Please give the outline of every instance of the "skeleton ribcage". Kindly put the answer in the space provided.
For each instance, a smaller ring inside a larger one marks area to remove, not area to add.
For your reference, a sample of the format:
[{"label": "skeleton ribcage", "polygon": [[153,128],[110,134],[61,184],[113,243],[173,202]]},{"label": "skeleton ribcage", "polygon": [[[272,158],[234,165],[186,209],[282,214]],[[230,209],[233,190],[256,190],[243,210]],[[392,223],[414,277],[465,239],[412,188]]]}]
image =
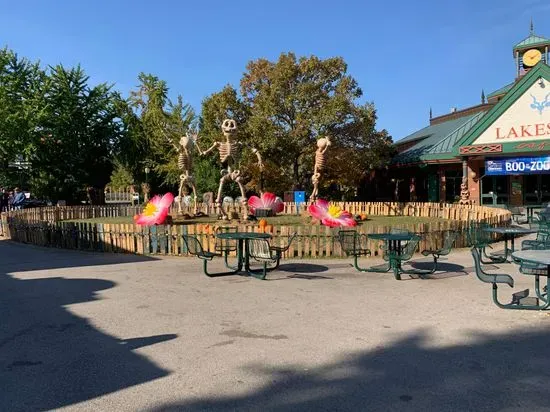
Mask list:
[{"label": "skeleton ribcage", "polygon": [[184,151],[179,153],[178,160],[178,169],[184,171],[190,171],[192,167],[192,160],[190,156],[189,156],[187,152]]},{"label": "skeleton ribcage", "polygon": [[315,163],[316,169],[321,170],[323,170],[325,167],[326,162],[325,153],[321,153],[317,152],[315,158]]},{"label": "skeleton ribcage", "polygon": [[241,147],[237,142],[229,143],[225,142],[220,144],[219,149],[220,159],[221,163],[226,164],[224,163],[233,164],[237,164],[240,158],[241,151]]}]

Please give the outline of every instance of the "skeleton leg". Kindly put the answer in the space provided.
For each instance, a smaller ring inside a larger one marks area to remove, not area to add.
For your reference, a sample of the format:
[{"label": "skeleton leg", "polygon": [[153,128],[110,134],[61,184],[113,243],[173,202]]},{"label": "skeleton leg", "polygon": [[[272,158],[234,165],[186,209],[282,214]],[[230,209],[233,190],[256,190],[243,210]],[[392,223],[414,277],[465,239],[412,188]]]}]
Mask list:
[{"label": "skeleton leg", "polygon": [[223,208],[222,203],[222,193],[223,187],[226,181],[231,180],[230,175],[226,174],[221,177],[216,200],[216,206],[217,214],[225,219],[229,218],[228,217],[227,214]]},{"label": "skeleton leg", "polygon": [[231,175],[234,181],[238,184],[241,194],[242,199],[241,201],[241,205],[243,209],[243,219],[246,220],[248,219],[249,211],[248,207],[248,203],[245,194],[245,189],[243,184],[242,183],[242,177],[239,170],[235,170]]},{"label": "skeleton leg", "polygon": [[192,189],[193,193],[193,205],[194,215],[197,215],[197,196],[196,187],[193,180],[190,179],[190,185]]},{"label": "skeleton leg", "polygon": [[318,187],[320,179],[320,173],[316,172],[318,173],[314,173],[312,177],[313,189],[309,200],[313,202],[316,200],[318,193]]},{"label": "skeleton leg", "polygon": [[197,215],[197,193],[196,189],[194,176],[190,175],[187,172],[186,175],[185,184],[192,190],[193,194],[193,215]]},{"label": "skeleton leg", "polygon": [[188,177],[186,174],[181,174],[180,177],[180,183],[178,193],[179,198],[178,205],[178,212],[179,214],[183,214],[182,204],[183,202],[183,194],[185,185],[187,181]]}]

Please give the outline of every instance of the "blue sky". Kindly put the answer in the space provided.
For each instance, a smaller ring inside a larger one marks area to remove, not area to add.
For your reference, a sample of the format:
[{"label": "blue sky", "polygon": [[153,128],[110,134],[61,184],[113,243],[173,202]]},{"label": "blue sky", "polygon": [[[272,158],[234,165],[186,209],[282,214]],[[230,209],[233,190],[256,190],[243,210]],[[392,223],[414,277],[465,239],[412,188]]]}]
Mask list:
[{"label": "blue sky", "polygon": [[396,141],[427,124],[430,105],[435,115],[447,113],[454,106],[460,108],[479,103],[482,88],[488,93],[512,81],[514,77],[513,45],[529,35],[529,20],[533,17],[536,34],[550,37],[550,2],[546,0],[465,0],[457,2],[444,0],[418,1],[366,1],[282,0],[267,2],[249,0],[186,2],[182,1],[102,0],[86,1],[46,0],[0,1],[0,45],[7,45],[22,56],[40,60],[44,65],[60,63],[69,66],[80,63],[94,82],[109,82],[126,95],[137,83],[137,76],[140,71],[152,73],[167,81],[173,97],[181,93],[185,101],[200,111],[201,100],[228,84],[237,86],[248,61],[261,57],[275,60],[281,52],[292,51],[299,55],[342,56],[348,64],[349,73],[356,78],[364,93],[363,101],[373,101],[378,111],[378,127],[387,129]]}]

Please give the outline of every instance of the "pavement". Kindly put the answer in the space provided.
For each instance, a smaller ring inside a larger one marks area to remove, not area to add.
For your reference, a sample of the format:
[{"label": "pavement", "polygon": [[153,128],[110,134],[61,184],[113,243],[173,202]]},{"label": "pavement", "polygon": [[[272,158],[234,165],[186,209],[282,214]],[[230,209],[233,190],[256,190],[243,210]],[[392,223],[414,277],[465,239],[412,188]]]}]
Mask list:
[{"label": "pavement", "polygon": [[[405,276],[397,282],[391,274],[360,273],[353,270],[350,259],[283,261],[280,270],[269,274],[267,282],[240,276],[207,279],[197,258],[157,258],[118,254],[102,254],[50,249],[0,241],[0,410],[141,411],[550,411],[550,316],[544,312],[501,310],[491,302],[491,285],[480,282],[472,273],[473,263],[468,249],[455,250],[441,263],[441,271],[424,280]],[[489,265],[487,270],[512,274],[517,283],[513,290],[505,285],[501,289],[503,300],[519,289],[532,287],[533,277],[519,274],[515,264]],[[221,270],[221,261],[212,266]]]}]

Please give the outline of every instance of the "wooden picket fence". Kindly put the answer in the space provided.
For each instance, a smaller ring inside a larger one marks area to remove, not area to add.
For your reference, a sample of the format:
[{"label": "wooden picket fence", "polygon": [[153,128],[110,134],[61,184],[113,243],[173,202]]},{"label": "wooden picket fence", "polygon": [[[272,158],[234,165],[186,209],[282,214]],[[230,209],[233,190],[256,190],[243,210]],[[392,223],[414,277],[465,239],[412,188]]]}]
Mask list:
[{"label": "wooden picket fence", "polygon": [[[408,203],[386,202],[330,202],[354,215],[381,216],[405,216],[430,217],[454,220],[461,220],[480,221],[494,217],[499,216],[506,220],[510,219],[510,212],[504,209],[483,206],[436,203],[426,203],[414,202]],[[105,217],[109,218],[134,216],[143,210],[143,206],[121,205],[108,205],[104,206],[63,206],[36,208],[8,212],[8,216],[15,216],[27,222],[55,222],[69,220],[80,220]],[[307,208],[307,204],[299,204],[286,202],[284,210],[281,214],[289,214],[296,215],[301,213]],[[213,215],[217,212],[213,204],[198,203],[198,211],[208,215]],[[236,203],[224,206],[228,212],[235,212],[242,216],[243,211],[241,204]],[[187,206],[183,206],[183,213],[192,213],[192,209]],[[175,215],[178,210],[173,205],[170,214]]]},{"label": "wooden picket fence", "polygon": [[[272,243],[283,246],[294,232],[298,234],[284,258],[344,257],[337,238],[338,228],[333,229],[318,225],[290,226],[282,225],[261,228],[256,224],[242,224],[232,225],[228,223],[210,224],[163,225],[144,227],[131,224],[118,224],[75,222],[66,222],[65,220],[87,219],[95,217],[113,217],[132,216],[142,209],[130,206],[85,206],[71,207],[40,208],[4,213],[0,216],[0,235],[14,241],[42,246],[82,250],[149,255],[188,255],[182,236],[188,234],[197,236],[206,250],[215,251],[215,234],[218,227],[225,225],[236,226],[239,231],[258,232],[265,230],[272,235]],[[405,229],[421,235],[420,250],[441,247],[443,239],[442,232],[448,230],[456,230],[460,233],[455,247],[467,246],[466,231],[474,224],[485,223],[495,227],[510,223],[510,211],[485,207],[413,203],[403,204],[378,202],[374,203],[341,203],[342,207],[354,214],[418,216],[446,218],[427,223],[378,226],[365,224],[357,226],[358,233],[384,233],[393,228]],[[285,213],[298,213],[303,206],[288,202],[285,206]],[[369,240],[368,247],[377,254],[381,246],[379,242]]]}]

